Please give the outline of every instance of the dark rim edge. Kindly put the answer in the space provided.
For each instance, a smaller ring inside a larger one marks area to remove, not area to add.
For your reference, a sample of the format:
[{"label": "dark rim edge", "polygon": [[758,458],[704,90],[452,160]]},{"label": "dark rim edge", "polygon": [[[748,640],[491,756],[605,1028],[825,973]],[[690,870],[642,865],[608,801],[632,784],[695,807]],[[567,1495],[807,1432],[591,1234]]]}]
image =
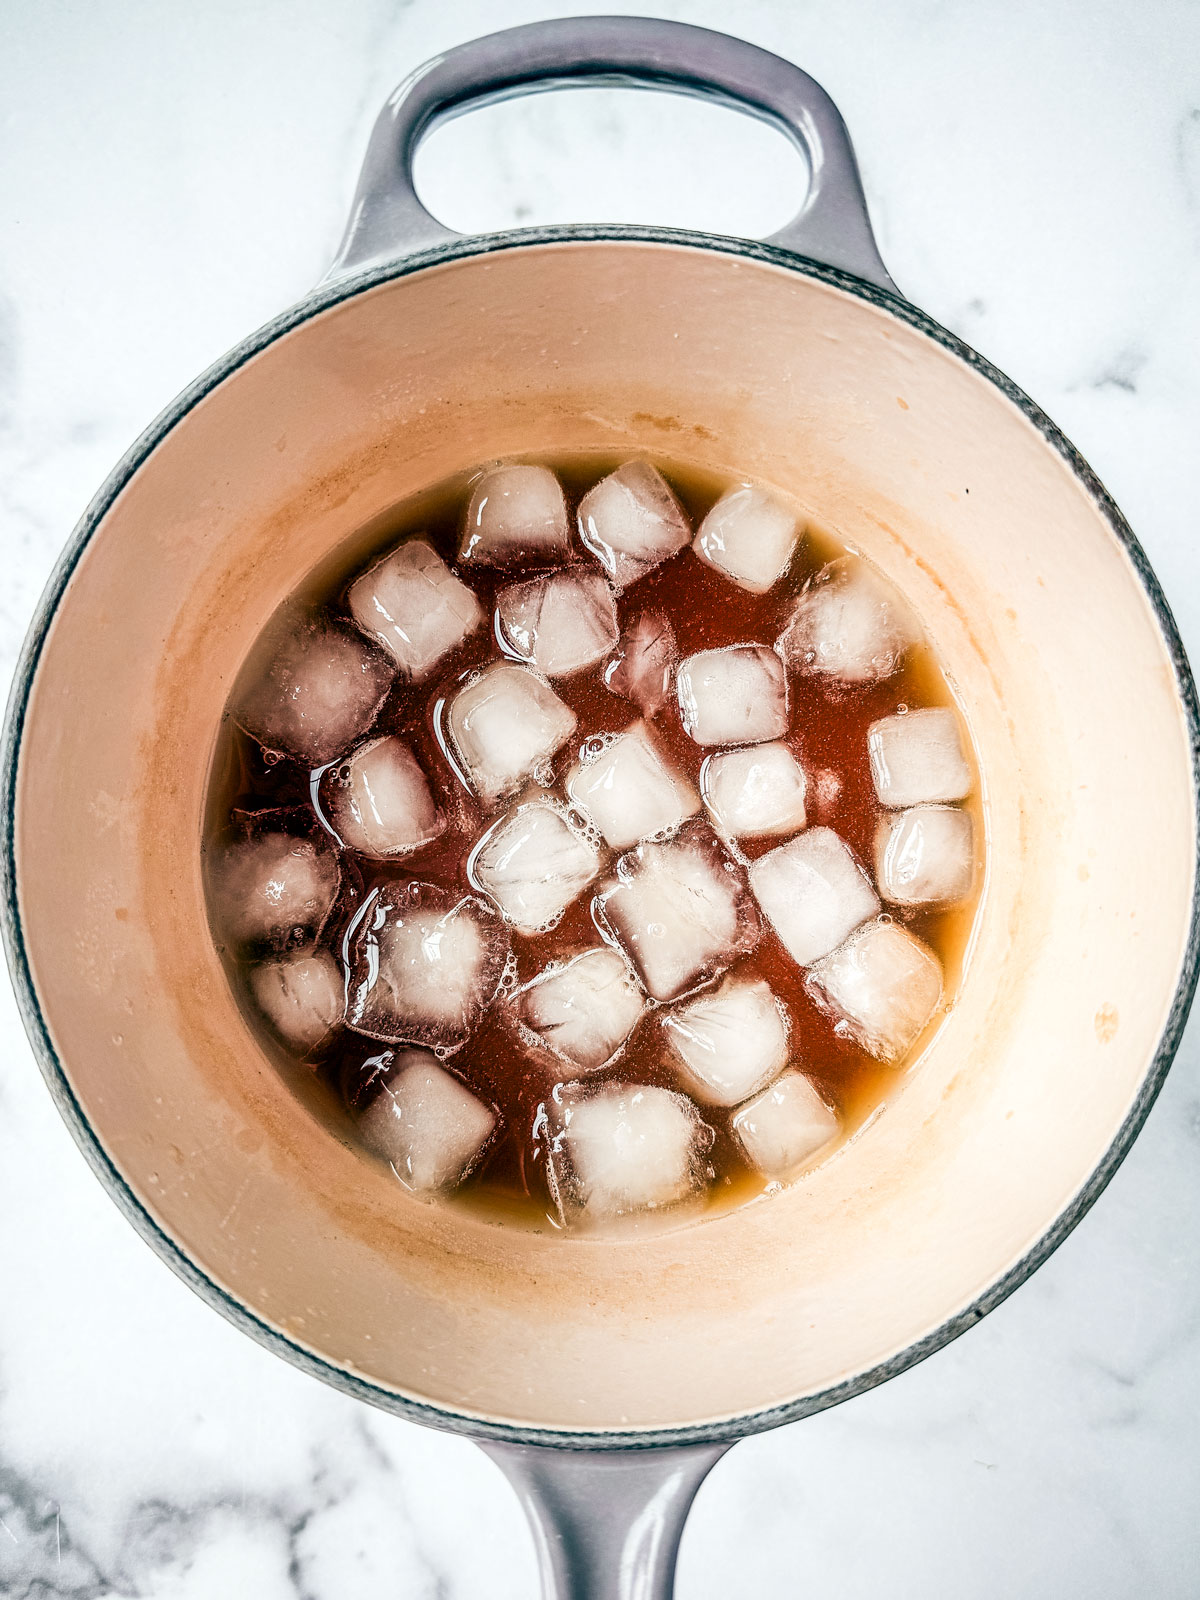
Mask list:
[{"label": "dark rim edge", "polygon": [[15,853],[17,768],[30,691],[60,599],[86,547],[118,495],[159,443],[210,391],[276,340],[308,320],[377,286],[433,266],[504,249],[553,243],[616,242],[677,245],[755,260],[825,282],[896,316],[983,376],[1027,417],[1090,495],[1128,556],[1168,646],[1191,745],[1193,793],[1200,796],[1200,714],[1195,681],[1171,610],[1141,545],[1097,475],[1047,415],[1005,374],[917,307],[842,271],[769,245],[684,230],[570,225],[468,238],[327,283],[245,339],[182,392],[125,453],[88,507],[58,560],[37,606],[15,668],[0,745],[0,836],[3,882],[0,930],[23,1024],[54,1102],[85,1157],[127,1220],[168,1266],[211,1307],[269,1351],[342,1392],[402,1418],[469,1437],[574,1450],[634,1450],[736,1439],[806,1417],[860,1395],[913,1367],[981,1321],[1042,1265],[1095,1203],[1128,1153],[1165,1080],[1181,1038],[1200,972],[1200,887],[1194,877],[1189,935],[1168,1019],[1134,1103],[1101,1161],[1072,1201],[1014,1266],[966,1307],[927,1335],[876,1366],[818,1393],[781,1405],[701,1424],[632,1431],[568,1431],[498,1422],[400,1395],[333,1364],[259,1318],[200,1269],[138,1200],[105,1151],[73,1092],[41,1011],[24,943],[19,910]]}]

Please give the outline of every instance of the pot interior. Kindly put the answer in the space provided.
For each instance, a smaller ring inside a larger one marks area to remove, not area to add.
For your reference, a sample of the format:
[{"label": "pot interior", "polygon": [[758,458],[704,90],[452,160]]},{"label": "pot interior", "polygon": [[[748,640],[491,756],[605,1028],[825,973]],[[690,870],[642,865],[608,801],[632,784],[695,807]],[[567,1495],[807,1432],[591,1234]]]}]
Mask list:
[{"label": "pot interior", "polygon": [[[688,1426],[812,1397],[876,1366],[940,1327],[1014,1267],[1086,1184],[1136,1103],[1172,1009],[1193,913],[1195,811],[1188,728],[1170,650],[1133,563],[1093,493],[1014,401],[960,357],[892,312],[797,270],[697,245],[577,238],[456,259],[384,282],[298,324],[230,372],[160,440],[105,513],[58,606],[33,684],[18,773],[17,850],[21,924],[40,1004],[71,1091],[137,1201],[213,1282],[293,1343],[390,1394],[489,1420],[570,1431]],[[925,622],[971,731],[980,765],[989,868],[957,1005],[879,1115],[834,1157],[780,1196],[666,1235],[603,1243],[496,1226],[458,1206],[421,1204],[339,1138],[267,1056],[239,1013],[207,928],[198,851],[212,750],[228,691],[258,632],[279,601],[338,545],[403,499],[473,464],[514,453],[646,452],[775,483],[882,568]]]}]

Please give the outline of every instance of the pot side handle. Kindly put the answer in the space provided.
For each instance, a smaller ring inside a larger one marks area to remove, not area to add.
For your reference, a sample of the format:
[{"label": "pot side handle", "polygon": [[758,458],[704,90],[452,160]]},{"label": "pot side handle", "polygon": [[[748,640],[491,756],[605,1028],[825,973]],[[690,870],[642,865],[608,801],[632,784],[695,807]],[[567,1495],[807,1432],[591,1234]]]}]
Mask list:
[{"label": "pot side handle", "polygon": [[897,293],[876,246],[851,140],[839,111],[818,83],[794,64],[745,41],[701,27],[661,19],[594,16],[537,22],[491,34],[450,50],[419,67],[389,98],[374,126],[343,240],[326,280],[447,243],[462,237],[436,220],[419,201],[413,182],[413,159],[421,140],[436,124],[480,106],[519,95],[583,84],[625,87],[656,87],[710,99],[755,116],[780,130],[799,148],[810,170],[807,193],[797,215],[768,242]]},{"label": "pot side handle", "polygon": [[731,1446],[727,1443],[632,1450],[574,1451],[535,1446],[485,1443],[480,1446],[499,1465],[520,1498],[535,1539],[544,1600],[671,1600],[679,1542],[691,1503],[708,1472]]}]

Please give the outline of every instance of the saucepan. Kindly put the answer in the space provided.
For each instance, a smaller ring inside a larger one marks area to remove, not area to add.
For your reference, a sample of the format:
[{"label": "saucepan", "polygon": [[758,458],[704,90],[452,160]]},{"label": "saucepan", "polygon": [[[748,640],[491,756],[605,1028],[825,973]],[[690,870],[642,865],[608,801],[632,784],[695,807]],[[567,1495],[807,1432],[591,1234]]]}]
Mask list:
[{"label": "saucepan", "polygon": [[[7,949],[25,1020],[52,1094],[91,1164],[135,1228],[207,1302],[266,1347],[341,1390],[394,1413],[479,1439],[515,1481],[531,1513],[551,1594],[666,1595],[682,1520],[700,1479],[731,1441],[841,1402],[906,1369],[975,1323],[1043,1262],[1095,1199],[1131,1145],[1175,1051],[1196,978],[1196,694],[1171,615],[1135,538],[1094,474],[1039,408],[985,360],[899,295],[878,257],[846,128],[825,93],[797,67],[730,37],[662,21],[593,17],[536,24],[477,41],[426,64],[395,93],[378,120],[338,262],[320,286],[210,369],[147,430],[101,489],[59,565],[30,632],[9,709],[4,803]],[[198,853],[210,765],[228,689],[275,605],[334,548],[410,495],[470,465],[515,453],[597,450],[658,454],[775,484],[810,506],[900,588],[934,641],[978,753],[988,867],[958,999],[932,1041],[861,1134],[782,1194],[666,1234],[601,1241],[499,1225],[455,1204],[422,1205],[354,1151],[266,1056],[236,1005],[207,926]],[[547,227],[465,239],[427,215],[412,185],[413,148],[436,121],[493,98],[580,82],[652,85],[709,96],[774,123],[806,156],[810,185],[796,219],[766,243],[641,227]]]}]

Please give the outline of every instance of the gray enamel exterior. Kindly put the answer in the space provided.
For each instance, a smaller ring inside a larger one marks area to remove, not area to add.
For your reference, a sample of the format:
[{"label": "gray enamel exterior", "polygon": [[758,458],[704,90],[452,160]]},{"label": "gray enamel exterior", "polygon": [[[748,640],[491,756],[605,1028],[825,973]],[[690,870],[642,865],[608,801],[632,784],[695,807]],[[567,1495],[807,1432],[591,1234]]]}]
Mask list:
[{"label": "gray enamel exterior", "polygon": [[852,142],[839,111],[823,88],[796,65],[745,41],[707,29],[657,19],[596,16],[538,22],[479,38],[422,64],[390,97],[374,125],[343,240],[328,279],[462,238],[427,212],[414,188],[413,161],[420,142],[438,123],[483,105],[515,96],[579,85],[657,88],[715,101],[763,120],[786,136],[803,155],[809,172],[806,191],[796,215],[767,242],[837,267],[886,290],[895,288],[876,247]]},{"label": "gray enamel exterior", "polygon": [[117,1172],[78,1103],[42,1016],[25,949],[17,898],[14,807],[21,740],[32,682],[57,606],[78,562],[118,494],[168,433],[226,378],[283,334],[372,288],[439,263],[533,245],[603,241],[675,245],[772,265],[831,285],[887,311],[978,372],[1024,414],[1063,460],[1098,507],[1131,560],[1169,649],[1191,743],[1194,787],[1200,792],[1200,714],[1194,682],[1173,616],[1141,546],[1097,476],[1047,416],[1008,378],[949,331],[900,298],[849,274],[773,246],[689,232],[633,227],[570,227],[527,230],[451,243],[329,282],[253,334],[189,387],[137,440],[112,473],[77,526],[39,603],[16,669],[4,726],[0,785],[0,842],[3,858],[3,939],[24,1025],[54,1101],[86,1158],[128,1220],[167,1264],[214,1309],[269,1350],[349,1395],[416,1422],[483,1440],[591,1451],[629,1451],[724,1442],[792,1422],[861,1394],[917,1364],[981,1320],[1039,1267],[1090,1209],[1125,1157],[1157,1096],[1179,1043],[1196,984],[1200,950],[1200,896],[1194,895],[1188,942],[1169,1018],[1134,1104],[1112,1144],[1082,1189],[1020,1261],[969,1305],[919,1341],[874,1368],[816,1394],[774,1407],[693,1426],[635,1431],[561,1431],[492,1421],[401,1396],[344,1371],[266,1323],[216,1284],[164,1232]]}]

